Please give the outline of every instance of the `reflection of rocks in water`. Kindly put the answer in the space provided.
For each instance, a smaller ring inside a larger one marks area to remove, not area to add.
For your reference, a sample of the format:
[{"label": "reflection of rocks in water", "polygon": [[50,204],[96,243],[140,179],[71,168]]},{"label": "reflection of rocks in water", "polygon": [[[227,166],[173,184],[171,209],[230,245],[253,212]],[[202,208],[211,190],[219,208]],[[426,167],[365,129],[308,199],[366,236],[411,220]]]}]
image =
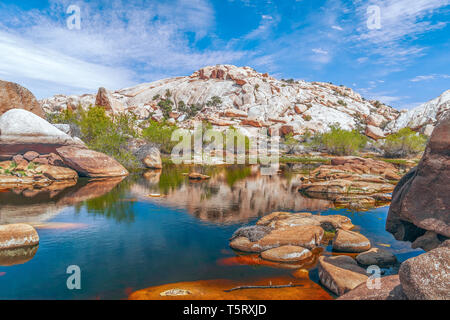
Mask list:
[{"label": "reflection of rocks in water", "polygon": [[35,245],[37,246],[29,247],[19,248],[7,250],[0,250],[0,266],[10,266],[14,265],[23,264],[31,260],[35,255],[40,245]]},{"label": "reflection of rocks in water", "polygon": [[121,182],[125,178],[113,178],[115,179],[95,180],[80,180],[77,184],[60,182],[55,183],[48,187],[40,189],[14,189],[0,193],[0,224],[5,224],[25,222],[39,222],[46,221],[58,215],[61,210],[68,206],[99,197],[109,192]]},{"label": "reflection of rocks in water", "polygon": [[[257,167],[246,167],[239,170],[227,168],[213,174],[209,181],[198,183],[192,183],[179,171],[177,178],[181,178],[182,182],[176,187],[166,189],[157,182],[157,173],[146,174],[144,179],[130,188],[132,193],[147,200],[153,201],[147,197],[159,185],[167,195],[162,199],[157,199],[158,203],[165,205],[184,208],[193,215],[202,220],[217,223],[233,223],[247,221],[274,211],[280,211],[284,210],[291,211],[315,211],[327,209],[333,205],[330,200],[312,199],[303,196],[297,192],[296,186],[299,182],[294,179],[289,181],[282,176],[265,176],[260,174]],[[170,169],[164,169],[160,178],[163,179],[164,171]]]}]

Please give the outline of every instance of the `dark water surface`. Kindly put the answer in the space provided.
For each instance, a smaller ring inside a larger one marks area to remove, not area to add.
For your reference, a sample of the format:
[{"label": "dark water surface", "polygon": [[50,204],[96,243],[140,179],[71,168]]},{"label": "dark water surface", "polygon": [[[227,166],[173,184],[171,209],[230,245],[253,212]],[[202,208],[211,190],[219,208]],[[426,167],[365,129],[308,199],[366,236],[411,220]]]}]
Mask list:
[{"label": "dark water surface", "polygon": [[[392,251],[400,261],[419,254],[421,250],[412,250],[409,243],[395,241],[392,235],[384,230],[388,207],[362,212],[334,209],[330,201],[306,198],[295,190],[299,180],[295,174],[285,174],[273,177],[260,176],[256,167],[202,168],[202,172],[212,176],[211,181],[194,183],[188,181],[184,174],[190,170],[185,167],[167,167],[161,172],[149,172],[119,180],[92,181],[82,180],[75,186],[36,191],[16,189],[0,192],[0,224],[25,222],[35,225],[40,237],[40,247],[29,252],[7,257],[0,255],[0,299],[125,299],[133,291],[152,286],[175,282],[214,279],[246,279],[290,274],[292,270],[264,266],[228,265],[219,262],[236,254],[228,246],[228,239],[239,226],[253,223],[260,217],[275,211],[308,211],[319,214],[341,214],[350,217],[359,230],[371,240],[373,244]],[[81,270],[81,290],[69,290],[65,283],[70,275],[65,272],[69,265],[78,265]],[[312,280],[317,282],[316,269],[312,267],[310,274]],[[161,194],[163,197],[152,197],[151,194]],[[395,273],[395,268],[385,272]]]}]

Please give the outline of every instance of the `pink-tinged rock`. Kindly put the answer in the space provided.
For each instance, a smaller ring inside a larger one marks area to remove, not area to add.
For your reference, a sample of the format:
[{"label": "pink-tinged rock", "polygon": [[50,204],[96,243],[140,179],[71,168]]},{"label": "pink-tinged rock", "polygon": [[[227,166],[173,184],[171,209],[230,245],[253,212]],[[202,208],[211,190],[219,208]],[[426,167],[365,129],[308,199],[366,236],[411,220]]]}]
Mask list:
[{"label": "pink-tinged rock", "polygon": [[377,140],[385,137],[385,135],[382,129],[378,127],[376,127],[372,125],[367,125],[365,132],[366,135],[371,138],[375,140]]},{"label": "pink-tinged rock", "polygon": [[318,266],[319,278],[322,284],[337,295],[342,295],[347,292],[354,289],[358,286],[367,282],[368,277],[366,274],[366,270],[358,266],[355,260],[348,256],[338,256],[330,257],[320,256]]},{"label": "pink-tinged rock", "polygon": [[447,246],[442,246],[428,252],[407,260],[403,262],[399,270],[399,276],[401,284],[405,293],[410,300],[450,300],[450,248]]},{"label": "pink-tinged rock", "polygon": [[424,231],[431,231],[446,238],[450,238],[450,152],[450,110],[441,119],[434,130],[421,160],[418,165],[406,174],[402,178],[394,189],[386,223],[386,230],[392,233],[397,240],[406,241],[413,241],[424,234]]},{"label": "pink-tinged rock", "polygon": [[35,159],[39,157],[39,153],[38,153],[34,151],[30,151],[26,152],[23,156],[27,161],[33,161]]},{"label": "pink-tinged rock", "polygon": [[118,162],[114,159],[102,153],[96,151],[68,146],[57,148],[56,152],[62,159],[67,166],[77,171],[80,176],[95,178],[110,177],[116,177],[125,176],[129,174],[127,170]]},{"label": "pink-tinged rock", "polygon": [[339,297],[337,300],[408,300],[408,299],[404,292],[399,279],[399,275],[391,275],[393,276],[380,277],[380,284],[379,288],[373,287],[369,288],[365,282],[361,284],[352,290]]},{"label": "pink-tinged rock", "polygon": [[4,113],[12,109],[23,109],[31,112],[44,119],[44,112],[33,94],[27,89],[15,83],[3,81],[0,80],[0,116]]}]

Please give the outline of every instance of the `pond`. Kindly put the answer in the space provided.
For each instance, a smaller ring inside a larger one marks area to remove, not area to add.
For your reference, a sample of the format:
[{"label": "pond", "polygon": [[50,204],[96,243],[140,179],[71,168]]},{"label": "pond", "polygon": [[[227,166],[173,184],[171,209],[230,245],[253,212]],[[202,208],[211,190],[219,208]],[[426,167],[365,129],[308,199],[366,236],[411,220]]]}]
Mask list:
[{"label": "pond", "polygon": [[[331,201],[307,198],[296,191],[296,187],[300,181],[295,173],[285,172],[276,176],[261,176],[257,167],[246,166],[194,168],[212,177],[209,181],[192,182],[185,176],[192,168],[180,166],[165,166],[162,172],[154,171],[131,175],[125,179],[93,180],[81,179],[76,186],[31,192],[23,189],[6,190],[0,191],[0,224],[25,222],[34,225],[40,236],[40,247],[12,254],[0,254],[0,299],[126,299],[131,292],[148,287],[177,282],[216,279],[241,280],[289,275],[293,270],[268,266],[225,263],[237,255],[228,247],[228,240],[236,229],[244,225],[252,224],[261,217],[275,211],[308,211],[317,214],[341,214],[350,217],[360,232],[369,238],[373,244],[392,251],[400,262],[423,251],[411,249],[409,243],[396,241],[391,234],[384,230],[388,207],[383,207],[361,212],[354,212],[344,209],[335,209]],[[68,290],[66,283],[68,277],[67,268],[72,265],[80,266],[81,273],[81,290]],[[310,266],[310,279],[318,284],[316,266]],[[386,273],[396,273],[394,268],[385,270]],[[330,253],[331,247],[327,246],[324,253]]]}]

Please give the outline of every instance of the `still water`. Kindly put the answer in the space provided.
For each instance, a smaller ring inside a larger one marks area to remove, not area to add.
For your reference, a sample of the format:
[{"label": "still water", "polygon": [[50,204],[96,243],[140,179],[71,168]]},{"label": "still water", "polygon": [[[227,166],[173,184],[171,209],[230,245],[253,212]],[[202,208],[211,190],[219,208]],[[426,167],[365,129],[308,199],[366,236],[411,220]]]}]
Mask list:
[{"label": "still water", "polygon": [[[193,168],[168,166],[160,172],[153,171],[133,175],[125,179],[95,180],[80,180],[77,185],[56,187],[51,190],[3,190],[0,194],[0,224],[25,222],[34,225],[40,236],[39,248],[12,254],[0,253],[0,299],[126,299],[131,292],[148,287],[169,283],[213,279],[227,279],[238,280],[287,275],[293,270],[265,266],[235,265],[220,263],[237,255],[228,246],[228,240],[235,230],[243,225],[252,224],[262,216],[275,211],[307,211],[319,214],[341,214],[350,217],[361,233],[368,237],[375,246],[381,246],[395,254],[400,262],[412,256],[420,254],[421,250],[412,250],[409,243],[396,241],[391,234],[384,230],[388,206],[363,212],[353,212],[343,209],[335,209],[328,200],[307,198],[295,191],[299,181],[296,173],[286,172],[278,176],[261,176],[257,167],[215,167],[194,169],[211,176],[211,180],[203,182],[189,182],[185,174]],[[66,283],[69,276],[66,271],[72,264],[81,268],[81,290],[68,290]],[[316,266],[310,268],[310,278],[318,283]],[[396,268],[390,268],[385,273],[396,273]],[[331,251],[328,245],[324,253]]]}]

